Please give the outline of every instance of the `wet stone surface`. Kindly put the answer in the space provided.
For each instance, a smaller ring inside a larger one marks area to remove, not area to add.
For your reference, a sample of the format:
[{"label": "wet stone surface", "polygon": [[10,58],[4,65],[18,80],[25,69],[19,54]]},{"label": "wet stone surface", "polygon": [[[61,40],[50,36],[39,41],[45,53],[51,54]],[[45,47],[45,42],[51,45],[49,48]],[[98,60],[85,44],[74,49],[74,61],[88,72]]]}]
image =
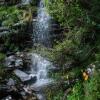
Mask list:
[{"label": "wet stone surface", "polygon": [[30,82],[35,83],[37,81],[37,77],[34,75],[30,73],[28,73],[24,70],[28,67],[30,67],[27,65],[30,65],[31,61],[30,55],[28,53],[24,52],[18,52],[14,53],[8,53],[5,59],[5,69],[8,69],[5,71],[9,72],[10,69],[10,73],[8,73],[15,76],[20,80],[16,80],[18,79],[12,77],[11,75],[11,77],[7,79],[8,78],[4,79],[5,80],[1,83],[3,84],[0,84],[0,100],[37,100],[37,99],[36,95],[34,91],[28,84],[28,83],[32,83]]}]

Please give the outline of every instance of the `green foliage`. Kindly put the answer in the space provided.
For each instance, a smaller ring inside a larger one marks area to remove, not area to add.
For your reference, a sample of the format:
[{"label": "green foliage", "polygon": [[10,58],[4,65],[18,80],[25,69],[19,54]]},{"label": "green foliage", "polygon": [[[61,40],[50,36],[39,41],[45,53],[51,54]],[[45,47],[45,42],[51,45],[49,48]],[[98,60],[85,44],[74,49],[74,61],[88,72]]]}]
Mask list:
[{"label": "green foliage", "polygon": [[[98,45],[100,41],[99,40],[100,35],[97,35],[96,28],[94,28],[96,24],[97,25],[99,24],[95,21],[98,19],[99,20],[94,14],[95,11],[98,15],[99,17],[99,11],[98,13],[99,7],[99,2],[98,0],[94,0],[90,1],[92,2],[91,4],[88,2],[91,8],[91,10],[87,10],[83,8],[82,3],[81,5],[80,0],[67,0],[69,1],[61,0],[45,0],[45,3],[48,9],[48,11],[63,27],[68,28],[68,32],[63,32],[66,36],[62,42],[63,43],[58,42],[58,43],[54,48],[53,57],[53,58],[57,60],[57,62],[62,62],[62,64],[68,60],[66,59],[71,59],[77,61],[81,63],[81,62],[85,62],[87,59],[87,64],[94,60],[95,59],[91,59],[93,55],[93,48],[97,48],[99,47]],[[88,3],[86,2],[82,0],[83,3]]]},{"label": "green foliage", "polygon": [[4,69],[3,62],[5,58],[5,54],[0,53],[0,78],[1,80],[4,74],[5,74]]},{"label": "green foliage", "polygon": [[61,0],[54,0],[48,1],[50,0],[45,0],[46,2],[46,4],[48,8],[51,15],[54,16],[55,20],[56,18],[60,23],[62,25],[65,27],[68,27],[73,26],[74,28],[74,25],[78,25],[76,24],[84,19],[83,15],[84,17],[85,15],[85,14],[83,10],[82,8],[81,10],[80,4],[79,6],[78,0],[70,0],[72,1],[68,0],[69,1]]},{"label": "green foliage", "polygon": [[19,9],[14,6],[10,6],[12,7],[0,7],[0,21],[2,21],[2,25],[5,26],[10,26],[19,21],[21,17],[22,11],[21,10],[17,10]]},{"label": "green foliage", "polygon": [[79,81],[79,83],[75,84],[74,88],[73,86],[72,94],[67,96],[67,99],[70,100],[83,100],[83,96],[84,98],[82,91],[82,85]]},{"label": "green foliage", "polygon": [[5,57],[5,54],[0,53],[0,61],[3,61]]},{"label": "green foliage", "polygon": [[[52,58],[59,66],[60,64],[61,68],[69,61],[74,61],[74,63],[77,68],[77,72],[74,72],[73,76],[75,76],[79,75],[80,71],[81,70],[87,66],[92,63],[97,63],[95,64],[100,65],[100,24],[100,1],[98,0],[92,0],[88,2],[87,0],[44,0],[49,12],[54,19],[59,22],[61,26],[68,29],[68,31],[63,31],[63,33],[65,36],[65,37],[62,42],[57,41],[57,42],[52,51],[51,56],[52,54]],[[86,82],[80,82],[76,84],[73,88],[73,89],[72,93],[68,95],[68,100],[99,100],[100,98],[99,93],[100,95],[100,91],[96,88],[98,88],[100,83],[99,76],[99,74],[95,75],[88,81]],[[52,100],[61,100],[61,98],[59,97],[63,96],[63,91],[59,91],[57,96],[56,93],[54,97]],[[76,70],[74,68],[69,72],[64,73],[63,71],[59,74],[55,74],[54,76],[55,78],[57,77],[58,78],[63,75],[62,73],[66,74],[67,73],[73,73],[72,70]],[[97,68],[99,69],[100,66]],[[98,73],[100,72],[95,72]],[[84,99],[82,98],[85,97]]]},{"label": "green foliage", "polygon": [[[50,90],[46,92],[49,94],[46,96],[48,96],[47,100],[62,100],[63,95],[63,91],[61,89],[57,91],[52,90],[51,92]],[[54,95],[51,94],[55,93],[54,94]]]},{"label": "green foliage", "polygon": [[99,91],[100,87],[100,81],[99,77],[100,73],[99,75],[97,71],[92,79],[91,77],[91,80],[87,81],[89,82],[86,82],[83,84],[84,86],[85,97],[84,100],[96,100],[100,99],[100,89]]},{"label": "green foliage", "polygon": [[99,72],[97,71],[95,71],[95,73],[91,78],[91,79],[82,83],[82,82],[77,83],[73,88],[73,89],[72,93],[67,96],[68,100],[99,100],[100,98],[100,89],[99,91],[100,85]]}]

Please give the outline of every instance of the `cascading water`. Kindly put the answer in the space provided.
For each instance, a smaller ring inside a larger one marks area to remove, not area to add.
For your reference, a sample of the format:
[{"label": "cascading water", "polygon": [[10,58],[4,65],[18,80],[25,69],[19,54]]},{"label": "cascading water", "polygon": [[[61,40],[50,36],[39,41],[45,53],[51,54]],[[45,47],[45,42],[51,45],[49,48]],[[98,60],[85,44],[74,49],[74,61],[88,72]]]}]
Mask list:
[{"label": "cascading water", "polygon": [[[34,39],[32,40],[36,43],[42,44],[43,45],[47,47],[50,47],[51,43],[49,36],[50,37],[49,29],[50,31],[50,17],[46,10],[46,8],[45,8],[43,0],[40,0],[39,6],[38,10],[37,15],[35,26],[33,29]],[[33,85],[36,86],[41,86],[49,82],[48,75],[48,68],[53,65],[48,61],[44,59],[44,58],[39,55],[35,53],[36,54],[32,54],[32,59],[33,73],[36,73],[37,78],[37,82]]]},{"label": "cascading water", "polygon": [[[47,47],[51,47],[51,43],[49,30],[51,30],[50,27],[50,19],[51,19],[49,15],[46,11],[46,8],[45,8],[43,0],[40,0],[39,6],[38,10],[37,15],[35,26],[34,28],[33,26],[33,32],[34,36],[32,37],[34,37],[33,42],[36,43],[41,44]],[[33,87],[37,88],[36,87],[40,88],[46,85],[51,82],[51,79],[48,78],[48,69],[51,67],[53,67],[51,63],[47,60],[39,55],[35,53],[33,53],[32,56],[32,65],[31,69],[32,67],[31,73],[36,75],[37,79],[36,83],[31,86],[31,87],[35,88]],[[38,94],[39,100],[45,100],[44,96],[40,93]]]},{"label": "cascading water", "polygon": [[48,77],[48,69],[51,67],[53,67],[52,63],[50,63],[50,62],[39,55],[35,53],[33,54],[32,55],[32,67],[31,71],[33,71],[31,73],[35,74],[37,76],[37,80],[35,84],[33,84],[33,87],[37,88],[35,87],[40,87],[47,84],[51,81]]},{"label": "cascading water", "polygon": [[[45,8],[43,0],[40,0],[39,7],[38,6],[37,16],[35,24],[34,23],[34,22],[33,21],[34,26],[33,24],[33,43],[37,43],[43,45],[47,47],[51,47],[51,43],[49,30],[51,30],[50,23],[50,19],[51,19]],[[48,69],[51,67],[53,67],[52,63],[47,60],[39,55],[40,54],[34,53],[30,54],[32,55],[32,60],[31,71],[31,75],[35,76],[34,75],[38,78],[37,79],[36,83],[34,83],[30,86],[33,88],[40,88],[47,85],[47,84],[51,82],[51,79],[48,78]],[[40,93],[36,94],[39,96],[39,100],[45,100],[44,96]],[[23,2],[21,3],[26,4],[27,4],[31,1],[29,0],[22,0]]]},{"label": "cascading water", "polygon": [[33,29],[34,38],[34,42],[37,43],[43,44],[44,46],[49,47],[51,46],[50,35],[49,31],[50,29],[50,19],[51,19],[48,13],[47,12],[45,7],[44,4],[43,0],[40,0],[39,6],[37,14],[37,19],[34,29],[33,27],[34,31]]}]

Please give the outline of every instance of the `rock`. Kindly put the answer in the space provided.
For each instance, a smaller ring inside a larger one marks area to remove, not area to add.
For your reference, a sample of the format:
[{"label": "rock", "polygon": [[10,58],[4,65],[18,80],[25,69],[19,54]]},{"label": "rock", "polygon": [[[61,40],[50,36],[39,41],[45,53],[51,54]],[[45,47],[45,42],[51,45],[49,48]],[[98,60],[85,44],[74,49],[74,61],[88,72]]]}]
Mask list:
[{"label": "rock", "polygon": [[24,54],[21,54],[20,57],[23,58],[24,58]]},{"label": "rock", "polygon": [[0,32],[0,37],[6,36],[4,35],[11,33],[8,31],[2,31],[4,32]]},{"label": "rock", "polygon": [[8,57],[14,55],[16,53],[12,52],[7,52],[6,56]]},{"label": "rock", "polygon": [[14,100],[11,98],[13,97],[9,95],[9,96],[6,97],[1,100]]},{"label": "rock", "polygon": [[31,80],[31,76],[30,78],[29,75],[26,73],[20,70],[16,69],[17,70],[14,70],[15,75],[20,78],[22,82],[28,81]]},{"label": "rock", "polygon": [[16,65],[15,64],[16,57],[13,55],[10,56],[5,59],[5,64],[8,68],[12,68]]},{"label": "rock", "polygon": [[1,86],[0,84],[0,95],[2,91],[9,91],[10,88],[8,86],[4,85]]},{"label": "rock", "polygon": [[10,99],[5,99],[9,97],[7,96],[11,96],[13,98],[11,100],[23,100],[22,96],[19,91],[18,93],[18,90],[14,90],[13,88],[6,86],[1,86],[0,89],[0,100],[8,100]]},{"label": "rock", "polygon": [[23,88],[26,93],[31,94],[32,94],[32,88],[31,90],[30,86],[24,86],[24,88]]},{"label": "rock", "polygon": [[32,84],[36,82],[37,80],[37,79],[36,75],[32,74],[29,74],[29,77],[31,77],[31,80],[27,82],[29,83],[27,84]]},{"label": "rock", "polygon": [[5,66],[7,67],[7,71],[8,70],[20,69],[21,68],[22,69],[24,65],[24,68],[28,68],[26,67],[29,66],[31,62],[31,57],[26,53],[22,52],[12,53],[14,52],[9,52],[8,51],[7,56],[5,59]]},{"label": "rock", "polygon": [[15,75],[20,78],[21,81],[24,82],[31,81],[32,80],[36,80],[36,76],[32,77],[26,73],[20,70],[16,69],[17,70],[14,70]]},{"label": "rock", "polygon": [[36,94],[33,93],[33,91],[29,85],[27,87],[26,84],[23,88],[23,89],[20,93],[22,96],[24,100],[37,100]]},{"label": "rock", "polygon": [[10,69],[14,68],[12,69],[18,68],[22,68],[23,66],[23,62],[22,58],[18,57],[16,56],[18,55],[10,55],[14,53],[8,53],[7,56],[9,57],[6,57],[5,62],[6,67],[8,67]]},{"label": "rock", "polygon": [[20,57],[21,53],[22,52],[16,52],[16,56]]},{"label": "rock", "polygon": [[23,61],[20,57],[20,59],[17,59],[15,62],[15,67],[19,67],[23,66]]},{"label": "rock", "polygon": [[14,86],[16,84],[14,80],[13,80],[11,77],[8,81],[7,85],[10,86]]},{"label": "rock", "polygon": [[12,55],[8,57],[7,56],[6,61],[7,63],[11,62],[15,62],[16,57],[13,55]]},{"label": "rock", "polygon": [[59,67],[51,67],[50,66],[49,71],[53,72],[57,72],[61,71],[61,68]]},{"label": "rock", "polygon": [[0,27],[0,32],[7,31],[11,30],[7,27]]}]

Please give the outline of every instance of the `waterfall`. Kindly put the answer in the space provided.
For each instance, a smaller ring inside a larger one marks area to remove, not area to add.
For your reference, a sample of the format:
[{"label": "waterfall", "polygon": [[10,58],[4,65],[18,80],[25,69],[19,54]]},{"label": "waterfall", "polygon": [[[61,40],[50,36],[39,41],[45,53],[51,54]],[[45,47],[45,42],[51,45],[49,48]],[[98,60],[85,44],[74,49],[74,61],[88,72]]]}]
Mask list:
[{"label": "waterfall", "polygon": [[[33,42],[36,43],[41,44],[47,47],[50,47],[51,45],[50,34],[49,30],[51,30],[50,23],[51,18],[50,17],[46,10],[43,0],[40,0],[39,7],[38,6],[37,16],[35,24],[33,24]],[[48,79],[48,71],[50,67],[53,67],[52,63],[47,60],[39,55],[40,54],[34,53],[32,55],[32,60],[31,73],[36,75],[37,79],[36,83],[32,84],[32,86],[30,87],[36,88],[36,87],[40,88],[47,85],[48,84],[52,81],[49,77]],[[45,96],[44,98],[43,93],[38,93],[37,95],[39,100],[45,100]]]},{"label": "waterfall", "polygon": [[[47,47],[49,47],[51,43],[49,36],[50,37],[49,29],[50,31],[50,17],[46,10],[43,0],[40,0],[40,1],[37,13],[37,17],[36,20],[37,18],[35,25],[33,27],[33,31],[34,37],[33,36],[34,40],[33,38],[34,41],[33,42],[41,44]],[[48,75],[48,69],[51,65],[52,67],[52,65],[49,61],[42,57],[38,54],[34,53],[33,55],[32,53],[32,68],[33,74],[34,72],[37,77],[37,82],[33,85],[36,86],[41,86],[49,82]]]},{"label": "waterfall", "polygon": [[[51,18],[47,12],[44,4],[43,0],[40,0],[37,13],[37,17],[35,22],[35,24],[33,20],[33,43],[34,43],[38,44],[36,43],[43,45],[47,47],[51,47],[50,33],[49,30],[51,30],[50,24]],[[43,57],[42,58],[39,54],[35,53],[30,54],[32,55],[32,61],[30,74],[34,76],[34,74],[37,78],[37,80],[34,84],[33,82],[31,86],[33,88],[40,88],[47,85],[48,84],[52,81],[48,76],[48,72],[49,68],[53,67],[52,63],[47,60]],[[41,93],[36,94],[39,95],[39,100],[45,100],[45,99]],[[29,0],[23,0],[23,4],[27,4],[31,1]]]},{"label": "waterfall", "polygon": [[50,47],[51,46],[50,33],[49,34],[50,26],[50,19],[51,19],[49,15],[46,10],[43,0],[41,0],[39,4],[39,6],[37,14],[37,19],[34,29],[33,27],[34,31],[33,29],[34,38],[34,42],[37,43],[42,44],[47,47]]},{"label": "waterfall", "polygon": [[39,87],[47,84],[51,81],[48,77],[48,69],[51,67],[53,67],[52,63],[47,60],[39,55],[35,53],[33,53],[32,56],[32,67],[31,71],[33,71],[31,73],[35,74],[37,78],[37,80],[35,84],[32,85],[35,87]]}]

